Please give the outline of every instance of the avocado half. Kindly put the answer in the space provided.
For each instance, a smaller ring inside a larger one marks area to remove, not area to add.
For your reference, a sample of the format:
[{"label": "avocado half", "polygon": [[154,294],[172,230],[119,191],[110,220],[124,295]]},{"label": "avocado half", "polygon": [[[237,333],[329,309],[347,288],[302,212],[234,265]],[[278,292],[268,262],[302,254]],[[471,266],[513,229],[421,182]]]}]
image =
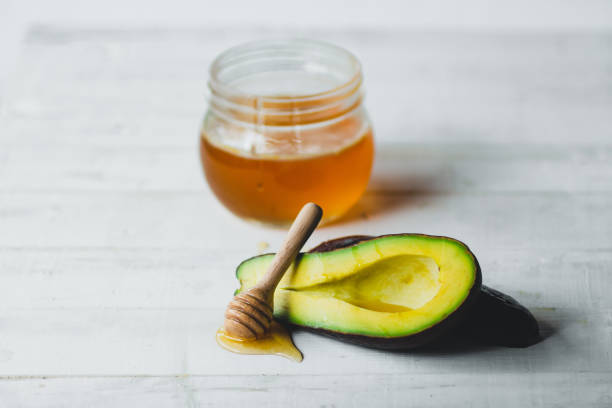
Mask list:
[{"label": "avocado half", "polygon": [[[518,347],[519,348],[528,347],[539,342],[541,338],[538,321],[529,310],[512,297],[494,289],[481,284],[481,290],[468,315],[450,334],[451,336],[466,337],[480,344],[492,346]],[[376,236],[358,235],[353,235],[325,241],[308,252],[323,252],[351,246],[363,241],[374,239]]]},{"label": "avocado half", "polygon": [[[528,347],[539,342],[541,338],[538,321],[529,310],[512,297],[494,289],[481,284],[481,290],[474,304],[471,308],[469,314],[458,327],[452,330],[451,336],[466,337],[480,344],[492,346],[519,347],[519,348]],[[356,235],[338,238],[323,242],[308,252],[325,252],[354,245],[360,242],[376,238],[375,236]]]},{"label": "avocado half", "polygon": [[[417,234],[397,234],[377,237],[353,236],[325,242],[308,253],[301,254],[288,270],[276,289],[274,297],[274,315],[277,319],[352,343],[383,349],[409,349],[428,343],[460,323],[465,317],[480,293],[481,271],[476,258],[465,244],[452,238]],[[267,254],[248,259],[239,265],[236,273],[241,285],[236,294],[253,286],[266,271],[274,255]]]}]

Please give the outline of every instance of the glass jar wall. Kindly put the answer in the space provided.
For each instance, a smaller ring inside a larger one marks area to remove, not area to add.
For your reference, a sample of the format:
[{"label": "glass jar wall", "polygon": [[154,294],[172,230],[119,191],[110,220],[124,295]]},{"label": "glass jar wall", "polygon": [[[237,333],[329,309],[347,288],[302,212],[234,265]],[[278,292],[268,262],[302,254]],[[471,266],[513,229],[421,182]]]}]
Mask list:
[{"label": "glass jar wall", "polygon": [[287,40],[250,43],[230,49],[218,57],[211,66],[209,85],[210,91],[209,108],[204,121],[200,144],[201,158],[207,181],[217,198],[231,211],[240,217],[265,223],[284,225],[290,223],[305,202],[314,201],[324,209],[324,222],[338,218],[357,202],[367,186],[373,161],[374,148],[372,127],[362,103],[362,73],[358,60],[346,50],[326,43],[304,40]]}]

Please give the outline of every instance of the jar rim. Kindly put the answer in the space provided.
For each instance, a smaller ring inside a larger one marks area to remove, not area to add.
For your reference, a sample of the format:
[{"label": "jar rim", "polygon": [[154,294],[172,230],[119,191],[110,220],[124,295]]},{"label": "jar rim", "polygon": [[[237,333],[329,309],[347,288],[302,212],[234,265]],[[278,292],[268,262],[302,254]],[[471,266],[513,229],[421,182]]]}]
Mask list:
[{"label": "jar rim", "polygon": [[[236,46],[220,54],[211,64],[209,82],[209,109],[239,122],[261,126],[291,126],[318,123],[344,116],[360,106],[363,97],[361,89],[362,79],[361,64],[353,54],[338,46],[322,41],[303,39],[255,41]],[[317,89],[304,92],[303,88]],[[259,92],[247,92],[256,88]]]},{"label": "jar rim", "polygon": [[[362,79],[362,67],[356,56],[344,48],[324,41],[301,38],[286,39],[258,40],[240,44],[230,48],[218,55],[213,61],[209,69],[209,77],[208,86],[211,93],[221,95],[228,98],[240,98],[246,100],[256,100],[260,103],[265,102],[275,103],[316,101],[317,99],[335,97],[340,96],[356,86],[360,86]],[[339,84],[324,90],[296,95],[289,96],[279,95],[270,95],[254,92],[247,92],[225,81],[220,78],[223,69],[234,64],[239,63],[247,59],[261,57],[262,53],[273,51],[279,52],[289,50],[310,52],[314,56],[321,56],[325,53],[344,60],[351,66],[352,72],[347,75],[347,79]]]}]

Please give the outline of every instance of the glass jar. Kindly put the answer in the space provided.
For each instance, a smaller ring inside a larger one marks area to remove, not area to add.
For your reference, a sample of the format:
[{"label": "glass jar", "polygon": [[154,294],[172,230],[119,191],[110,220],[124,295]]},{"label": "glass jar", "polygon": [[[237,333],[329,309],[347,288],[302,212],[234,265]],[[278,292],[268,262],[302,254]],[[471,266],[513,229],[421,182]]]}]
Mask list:
[{"label": "glass jar", "polygon": [[202,130],[200,144],[201,159],[208,184],[219,200],[237,216],[270,224],[286,225],[292,221],[304,203],[311,201],[320,205],[324,212],[323,221],[329,221],[339,217],[358,201],[367,186],[373,161],[374,148],[372,127],[362,103],[362,73],[359,61],[348,51],[328,43],[306,40],[282,40],[254,42],[232,48],[218,56],[211,65],[209,83],[210,99]]}]

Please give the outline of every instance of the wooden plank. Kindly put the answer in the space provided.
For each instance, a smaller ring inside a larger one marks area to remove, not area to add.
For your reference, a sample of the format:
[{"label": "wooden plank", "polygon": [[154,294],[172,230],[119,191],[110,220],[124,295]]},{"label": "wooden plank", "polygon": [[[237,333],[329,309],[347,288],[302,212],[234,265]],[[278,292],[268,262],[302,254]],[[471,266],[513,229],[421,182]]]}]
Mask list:
[{"label": "wooden plank", "polygon": [[534,308],[533,312],[546,326],[544,341],[526,349],[488,348],[456,345],[447,348],[393,353],[354,346],[298,330],[293,336],[305,355],[304,363],[299,364],[274,356],[245,356],[228,352],[215,345],[214,333],[222,323],[224,307],[214,310],[188,309],[128,309],[4,310],[0,311],[0,318],[3,330],[0,376],[102,375],[180,375],[184,374],[207,375],[282,375],[361,374],[482,373],[492,370],[499,373],[562,373],[585,372],[610,373],[612,355],[606,351],[612,341],[612,309],[591,310],[562,308]]},{"label": "wooden plank", "polygon": [[[375,165],[369,191],[378,193],[419,192],[526,192],[544,191],[585,192],[612,191],[612,146],[577,146],[570,149],[554,145],[505,145],[481,143],[473,144],[443,144],[387,143],[383,141],[377,145]],[[25,146],[12,146],[0,152],[0,191],[77,191],[81,190],[122,191],[182,191],[199,192],[206,189],[198,156],[195,136],[191,147],[130,147],[51,145],[42,149]]]},{"label": "wooden plank", "polygon": [[[204,311],[217,310],[229,300],[238,284],[234,276],[235,268],[242,260],[257,254],[255,246],[249,250],[159,249],[84,248],[14,249],[0,249],[0,267],[3,283],[0,287],[0,298],[3,302],[2,309],[22,311],[80,309],[198,309]],[[581,310],[598,310],[612,308],[610,272],[612,268],[612,249],[602,250],[532,249],[516,250],[500,248],[477,252],[483,275],[483,282],[514,296],[528,307],[551,308],[558,307]]]},{"label": "wooden plank", "polygon": [[[324,39],[346,46],[359,56],[365,66],[368,95],[367,103],[380,140],[393,141],[476,143],[525,143],[610,144],[612,96],[607,90],[612,86],[612,74],[608,68],[612,60],[610,34],[510,34],[442,33],[399,31],[301,31],[304,36]],[[214,56],[229,45],[253,39],[287,35],[287,31],[266,29],[105,31],[46,29],[32,31],[27,38],[18,76],[11,84],[8,94],[1,143],[40,146],[59,143],[112,146],[191,146],[204,113],[204,93],[207,68]]]},{"label": "wooden plank", "polygon": [[330,407],[334,406],[349,407],[439,407],[444,406],[495,407],[562,407],[567,405],[585,407],[608,407],[612,402],[609,390],[609,374],[593,373],[532,373],[529,377],[519,372],[484,376],[480,373],[446,373],[433,374],[353,375],[332,375],[306,376],[302,375],[260,376],[247,376],[243,375],[195,377],[191,376],[112,378],[18,378],[0,382],[0,393],[4,397],[0,404],[1,408],[34,407],[62,408],[66,406],[106,407],[110,406],[183,407],[217,407],[220,401],[225,407],[243,407],[250,404],[259,407]]},{"label": "wooden plank", "polygon": [[[0,247],[103,247],[199,248],[210,250],[226,250],[230,248],[250,251],[262,240],[277,246],[285,231],[266,228],[239,220],[221,207],[210,193],[178,193],[146,192],[110,193],[93,191],[73,193],[0,193]],[[612,195],[604,193],[574,195],[566,193],[507,193],[468,193],[461,194],[366,195],[343,221],[318,230],[310,241],[316,242],[344,235],[416,232],[452,236],[464,240],[476,251],[494,248],[531,249],[546,248],[587,249],[612,247],[608,209],[612,207]]]}]

